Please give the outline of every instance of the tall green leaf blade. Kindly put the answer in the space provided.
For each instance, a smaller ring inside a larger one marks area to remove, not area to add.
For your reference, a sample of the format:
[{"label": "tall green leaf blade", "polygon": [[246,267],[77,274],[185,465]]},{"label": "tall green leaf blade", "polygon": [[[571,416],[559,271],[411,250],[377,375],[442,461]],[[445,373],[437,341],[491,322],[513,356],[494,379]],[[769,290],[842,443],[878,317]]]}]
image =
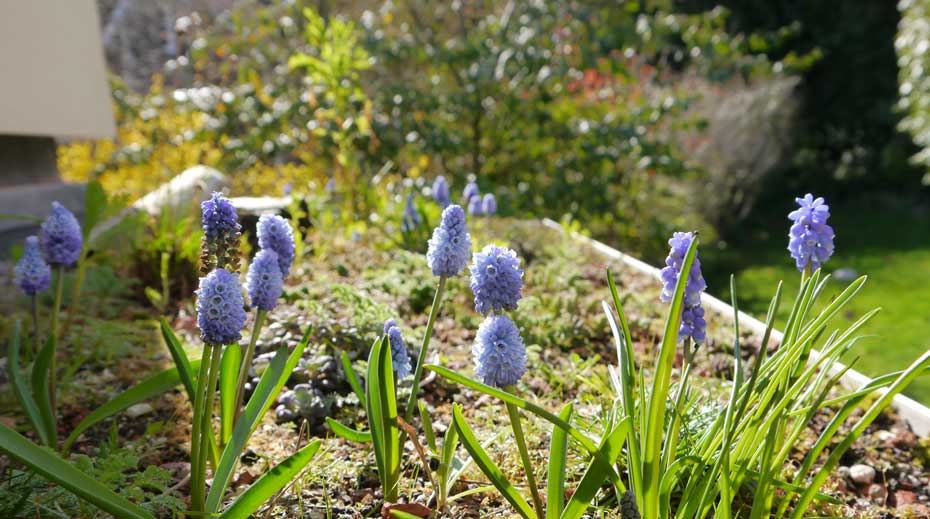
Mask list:
[{"label": "tall green leaf blade", "polygon": [[342,366],[346,376],[346,378],[351,388],[356,395],[358,397],[363,408],[367,407],[365,392],[352,365],[351,361],[345,351],[341,351],[340,355]]},{"label": "tall green leaf blade", "polygon": [[219,380],[221,429],[220,436],[221,445],[228,443],[232,433],[238,387],[237,383],[240,369],[249,370],[250,366],[241,366],[242,360],[242,351],[237,343],[226,347],[222,356]]},{"label": "tall green leaf blade", "polygon": [[433,453],[437,452],[437,444],[432,422],[425,404],[421,400],[417,400],[417,404],[422,426],[426,437],[427,444]]},{"label": "tall green leaf blade", "polygon": [[385,339],[381,337],[375,341],[369,353],[368,364],[368,376],[366,382],[367,415],[371,432],[376,463],[378,472],[383,482],[386,475],[385,444],[385,433],[383,428],[381,392],[377,389],[380,384],[380,371],[378,367],[378,360]]},{"label": "tall green leaf blade", "polygon": [[37,446],[10,428],[0,424],[0,449],[10,458],[27,466],[34,472],[68,490],[80,498],[121,519],[154,519],[154,516],[76,468],[65,460],[43,448]]},{"label": "tall green leaf blade", "polygon": [[613,465],[622,452],[624,443],[627,435],[632,426],[631,418],[627,417],[620,421],[617,425],[603,440],[599,450],[603,458],[609,460],[610,464],[604,465],[599,456],[592,459],[585,473],[559,519],[579,519],[590,506],[600,488],[607,479]]},{"label": "tall green leaf blade", "polygon": [[383,346],[380,351],[378,366],[380,383],[377,388],[380,393],[382,408],[382,421],[384,444],[384,458],[387,474],[382,474],[382,478],[387,477],[387,487],[385,491],[385,499],[392,501],[396,500],[400,475],[400,446],[399,429],[397,425],[397,419],[398,415],[392,363],[391,348]]},{"label": "tall green leaf blade", "polygon": [[360,431],[349,427],[335,420],[330,417],[326,417],[326,422],[330,427],[333,433],[342,438],[351,441],[362,443],[367,443],[372,441],[372,436],[370,431]]},{"label": "tall green leaf blade", "polygon": [[277,352],[263,373],[239,420],[235,425],[231,438],[223,450],[214,473],[214,479],[206,500],[206,513],[213,513],[217,511],[221,500],[232,478],[238,459],[255,427],[261,419],[264,405],[266,401],[273,399],[276,382],[282,377],[286,377],[290,374],[285,372],[288,355],[287,347],[281,347]]},{"label": "tall green leaf blade", "polygon": [[[62,451],[67,451],[73,443],[85,431],[104,420],[115,415],[136,404],[162,394],[181,384],[181,377],[177,368],[172,368],[153,375],[131,387],[96,409],[85,417],[74,429],[65,441],[62,447]],[[199,368],[200,360],[196,359],[191,365],[195,369]]]},{"label": "tall green leaf blade", "polygon": [[46,429],[46,423],[26,383],[22,378],[19,368],[20,336],[20,321],[15,321],[10,348],[8,371],[13,391],[28,420],[44,445],[50,445],[50,437]]},{"label": "tall green leaf blade", "polygon": [[643,506],[642,514],[646,517],[656,517],[659,509],[659,484],[661,480],[661,453],[666,423],[665,419],[672,366],[677,348],[678,336],[683,307],[684,292],[689,276],[680,274],[690,272],[697,250],[698,240],[696,236],[692,240],[684,259],[674,294],[669,309],[663,337],[655,363],[652,389],[649,394],[645,422],[641,426],[645,431],[642,437],[642,454],[643,474],[642,478]]},{"label": "tall green leaf blade", "polygon": [[52,407],[49,383],[51,378],[57,375],[51,372],[52,358],[55,354],[57,340],[53,333],[46,342],[45,346],[41,349],[34,363],[32,373],[32,394],[42,419],[43,426],[49,439],[49,445],[57,449],[57,429],[55,411]]},{"label": "tall green leaf blade", "polygon": [[248,519],[268,500],[293,480],[306,466],[320,449],[321,444],[320,440],[314,440],[263,475],[256,481],[242,494],[220,515],[218,519]]},{"label": "tall green leaf blade", "polygon": [[[564,507],[565,497],[565,472],[567,461],[567,448],[568,436],[565,431],[557,427],[553,426],[551,437],[548,475],[547,482],[546,519],[558,519]],[[564,406],[558,416],[570,424],[574,406],[570,403]]]},{"label": "tall green leaf blade", "polygon": [[179,339],[165,319],[163,317],[160,322],[160,329],[164,340],[168,348],[177,369],[182,382],[184,385],[191,403],[195,401],[196,396],[194,371],[181,343]]},{"label": "tall green leaf blade", "polygon": [[453,405],[453,421],[463,445],[469,453],[476,464],[501,494],[517,511],[524,519],[535,519],[536,515],[531,507],[518,491],[506,478],[500,469],[490,458],[480,445],[464,418],[460,405]]}]

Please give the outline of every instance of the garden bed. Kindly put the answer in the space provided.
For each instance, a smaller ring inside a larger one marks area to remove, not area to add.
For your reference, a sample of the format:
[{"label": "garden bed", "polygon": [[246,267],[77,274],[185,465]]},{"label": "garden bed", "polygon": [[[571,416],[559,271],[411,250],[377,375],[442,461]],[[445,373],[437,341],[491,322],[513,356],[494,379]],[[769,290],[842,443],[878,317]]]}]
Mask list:
[{"label": "garden bed", "polygon": [[[307,252],[297,263],[282,303],[271,313],[259,342],[255,366],[260,368],[277,345],[297,343],[309,327],[310,346],[277,405],[257,431],[231,487],[235,493],[314,435],[327,439],[304,476],[272,505],[269,517],[358,517],[378,515],[381,489],[370,447],[334,437],[323,421],[327,415],[364,430],[365,417],[338,361],[340,351],[346,351],[360,369],[386,318],[396,318],[409,347],[423,335],[435,281],[421,252],[399,249],[367,236],[353,238],[333,231],[307,235]],[[591,435],[603,435],[605,418],[615,399],[607,368],[617,362],[614,342],[600,302],[610,298],[604,268],[611,268],[618,283],[639,364],[648,368],[661,335],[666,306],[658,301],[661,283],[641,270],[606,256],[539,222],[478,219],[471,227],[475,249],[493,241],[513,248],[524,263],[526,283],[519,311],[512,314],[527,344],[528,372],[517,388],[524,397],[552,411],[569,401],[575,402],[576,424]],[[151,310],[125,299],[127,293],[117,293],[101,305],[86,304],[65,344],[75,376],[63,382],[62,421],[65,431],[117,391],[170,363],[167,350],[159,344]],[[874,517],[930,515],[930,471],[926,440],[920,440],[897,414],[889,411],[873,424],[845,455],[827,487],[845,504],[824,506],[821,515]],[[183,495],[191,413],[184,397],[178,392],[122,415],[111,426],[100,424],[78,439],[74,451],[98,456],[101,447],[136,458],[121,471],[127,489],[138,485],[147,466],[161,469],[167,491],[146,490],[147,503],[157,510],[164,500]],[[515,482],[522,471],[514,450],[506,445],[509,431],[503,406],[497,401],[437,377],[427,378],[422,390],[438,435],[451,423],[451,403],[461,403],[477,437],[484,439],[503,431],[504,439],[487,447],[493,458]],[[475,312],[466,276],[449,280],[442,314],[436,323],[431,351],[439,363],[473,377],[470,347],[482,317]],[[730,316],[708,309],[708,342],[697,352],[692,385],[710,413],[725,394],[731,376],[733,335]],[[447,512],[447,517],[511,517],[512,508],[492,491],[458,500]],[[431,490],[417,462],[413,442],[406,442],[402,499],[429,505]],[[549,425],[529,416],[525,421],[530,456],[539,471],[548,464]],[[199,356],[200,341],[190,300],[171,319],[193,356]],[[29,487],[33,497],[73,515],[74,502],[36,482]],[[761,335],[747,330],[740,339],[748,367],[760,349]],[[826,412],[815,417],[796,454],[800,456],[829,418]],[[582,452],[570,447],[567,480],[578,481],[583,464]],[[459,491],[486,481],[474,467],[459,481]],[[7,420],[21,422],[9,397],[4,408]],[[9,483],[4,488],[4,503],[23,490]],[[97,463],[92,469],[105,474],[116,470]],[[620,517],[613,506],[602,517]],[[7,335],[11,319],[5,318],[2,331]]]}]

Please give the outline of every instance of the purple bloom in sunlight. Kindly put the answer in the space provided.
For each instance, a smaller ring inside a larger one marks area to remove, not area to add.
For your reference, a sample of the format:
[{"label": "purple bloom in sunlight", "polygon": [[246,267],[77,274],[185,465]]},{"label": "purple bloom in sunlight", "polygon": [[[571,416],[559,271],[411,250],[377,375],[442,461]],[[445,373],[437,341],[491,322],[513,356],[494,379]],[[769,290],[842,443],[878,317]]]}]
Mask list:
[{"label": "purple bloom in sunlight", "polygon": [[286,277],[289,273],[295,254],[295,247],[293,230],[287,220],[277,215],[262,215],[257,224],[257,235],[259,246],[264,249],[270,249],[276,253],[279,266],[282,276]]},{"label": "purple bloom in sunlight", "polygon": [[487,216],[494,215],[497,211],[498,208],[495,196],[490,193],[484,195],[482,202],[482,214]]},{"label": "purple bloom in sunlight", "polygon": [[467,231],[465,214],[460,206],[453,204],[443,210],[440,223],[434,230],[432,236],[428,242],[427,263],[434,275],[439,276],[449,277],[458,275],[468,262],[471,252],[471,238]]},{"label": "purple bloom in sunlight", "polygon": [[826,222],[830,215],[829,208],[822,197],[815,198],[809,193],[802,198],[795,198],[799,208],[789,213],[788,218],[794,222],[789,231],[789,242],[788,249],[795,260],[797,268],[802,271],[809,265],[812,271],[816,271],[832,256],[834,249],[834,231]]},{"label": "purple bloom in sunlight", "polygon": [[472,352],[476,365],[476,372],[483,382],[488,385],[503,388],[516,383],[526,372],[526,349],[519,331],[513,321],[508,316],[492,315],[484,320],[478,330]]},{"label": "purple bloom in sunlight", "polygon": [[404,342],[400,328],[395,325],[389,328],[386,332],[388,337],[391,349],[392,363],[394,373],[397,380],[403,379],[411,374],[411,368],[409,356]]},{"label": "purple bloom in sunlight", "polygon": [[237,234],[242,230],[238,220],[237,212],[230,200],[218,192],[214,192],[211,199],[205,201],[201,203],[202,213],[202,224],[205,236],[208,241],[224,240],[232,234]]},{"label": "purple bloom in sunlight", "polygon": [[481,197],[476,195],[470,198],[467,206],[468,214],[475,216],[479,216],[483,214],[483,210],[482,201]]},{"label": "purple bloom in sunlight", "polygon": [[69,266],[77,262],[80,257],[83,242],[81,226],[71,211],[58,202],[54,200],[51,213],[45,221],[41,224],[39,238],[39,245],[46,261],[52,265],[58,265]]},{"label": "purple bloom in sunlight", "polygon": [[[706,283],[702,275],[700,262],[696,253],[689,273],[682,304],[683,308],[678,340],[682,341],[688,338],[692,339],[697,343],[702,343],[706,335],[706,323],[703,318],[704,312],[701,306],[701,296],[706,288]],[[663,283],[663,289],[659,297],[664,303],[672,301],[686,254],[694,238],[694,233],[688,232],[676,232],[669,241],[670,251],[666,261],[666,266],[660,272]]]},{"label": "purple bloom in sunlight", "polygon": [[472,198],[480,196],[479,188],[476,182],[469,182],[466,186],[463,191],[463,202],[467,204],[471,201]]},{"label": "purple bloom in sunlight", "polygon": [[246,320],[246,314],[244,310],[244,303],[239,283],[239,275],[222,269],[218,269],[200,279],[196,305],[198,318],[198,326],[201,331],[201,336],[204,342],[213,345],[226,345],[236,343],[241,339],[241,330]]},{"label": "purple bloom in sunlight", "polygon": [[390,318],[385,321],[383,328],[383,334],[387,335],[391,327],[395,327],[398,325],[397,324],[395,320],[396,319]]},{"label": "purple bloom in sunlight", "polygon": [[401,228],[403,232],[413,232],[422,220],[414,203],[414,198],[412,193],[408,195],[402,218]]},{"label": "purple bloom in sunlight", "polygon": [[23,255],[14,268],[14,282],[26,295],[33,296],[46,290],[50,284],[51,272],[50,268],[44,259],[39,247],[39,239],[35,236],[28,236],[25,241]]},{"label": "purple bloom in sunlight", "polygon": [[432,194],[435,201],[443,208],[447,207],[451,202],[449,185],[446,179],[442,174],[436,177],[432,186]]},{"label": "purple bloom in sunlight", "polygon": [[278,256],[272,249],[261,249],[256,255],[249,267],[246,277],[246,285],[250,300],[252,305],[262,310],[269,311],[274,309],[283,290],[283,276],[279,266]]},{"label": "purple bloom in sunlight", "polygon": [[520,267],[520,262],[513,250],[492,245],[488,245],[480,252],[473,254],[473,262],[470,268],[471,275],[470,285],[475,297],[475,308],[481,315],[486,315],[492,311],[497,312],[516,309],[519,300],[522,296],[521,291],[523,284],[523,271]]}]

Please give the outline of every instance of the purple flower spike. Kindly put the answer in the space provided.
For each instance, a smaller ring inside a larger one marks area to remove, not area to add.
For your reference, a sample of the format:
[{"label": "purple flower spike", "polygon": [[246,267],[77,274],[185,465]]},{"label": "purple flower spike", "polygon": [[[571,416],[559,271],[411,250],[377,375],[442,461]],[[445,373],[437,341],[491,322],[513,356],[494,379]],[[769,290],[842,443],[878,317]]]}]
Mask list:
[{"label": "purple flower spike", "polygon": [[802,271],[809,265],[812,271],[816,271],[832,256],[834,249],[834,231],[826,222],[830,215],[829,208],[822,197],[815,198],[809,193],[802,198],[796,198],[799,208],[789,213],[788,218],[794,222],[789,231],[789,242],[788,249],[795,260],[797,268]]},{"label": "purple flower spike", "polygon": [[442,174],[436,177],[432,186],[432,194],[435,201],[443,208],[447,207],[451,202],[449,185],[446,179]]},{"label": "purple flower spike", "polygon": [[395,320],[396,319],[390,318],[385,321],[383,329],[383,334],[387,335],[390,329],[390,328],[398,326]]},{"label": "purple flower spike", "polygon": [[484,195],[482,202],[482,213],[487,216],[494,215],[497,211],[498,208],[495,196],[490,193]]},{"label": "purple flower spike", "polygon": [[469,201],[467,206],[468,214],[474,216],[479,216],[483,214],[482,200],[480,196],[473,196]]},{"label": "purple flower spike", "polygon": [[472,198],[480,196],[479,188],[476,182],[469,182],[466,186],[463,191],[463,199],[464,203],[468,204]]},{"label": "purple flower spike", "polygon": [[241,230],[236,210],[231,201],[216,191],[210,199],[202,202],[202,225],[204,233],[201,248],[201,273],[206,274],[216,269],[223,269],[238,272],[239,268],[239,241]]},{"label": "purple flower spike", "polygon": [[390,327],[386,332],[388,337],[391,349],[392,363],[394,373],[397,380],[405,378],[411,374],[411,368],[409,356],[402,336],[401,330],[396,325]]},{"label": "purple flower spike", "polygon": [[198,326],[201,331],[201,336],[204,342],[213,345],[226,345],[236,343],[241,339],[241,330],[246,320],[246,314],[244,310],[244,303],[239,283],[239,276],[223,269],[218,269],[200,279],[196,305],[198,317]]},{"label": "purple flower spike", "polygon": [[478,330],[472,352],[476,365],[476,373],[485,384],[502,388],[517,383],[526,372],[526,350],[518,328],[508,316],[494,315],[485,319]]},{"label": "purple flower spike", "polygon": [[52,212],[40,227],[39,244],[46,261],[51,265],[69,266],[77,262],[81,255],[82,243],[82,231],[79,223],[73,214],[66,208],[55,200],[52,204]]},{"label": "purple flower spike", "polygon": [[475,297],[475,308],[481,315],[486,315],[492,311],[497,312],[516,309],[519,300],[522,296],[521,291],[523,284],[523,272],[520,268],[520,262],[513,250],[503,248],[493,245],[489,245],[473,255],[473,262],[470,268],[471,275],[470,285]]},{"label": "purple flower spike", "polygon": [[467,231],[465,214],[460,206],[452,204],[443,211],[440,224],[434,230],[432,236],[428,242],[427,263],[434,275],[439,276],[450,277],[458,275],[468,262],[471,252],[471,238]]},{"label": "purple flower spike", "polygon": [[283,276],[279,266],[279,257],[272,249],[261,249],[256,255],[251,264],[246,276],[246,285],[250,300],[252,305],[262,310],[269,311],[274,309],[283,290]]},{"label": "purple flower spike", "polygon": [[421,221],[421,218],[414,203],[414,198],[412,193],[408,195],[402,218],[401,230],[405,232],[410,232],[414,231]]},{"label": "purple flower spike", "polygon": [[277,215],[262,215],[257,224],[257,236],[260,248],[269,249],[275,252],[281,272],[284,277],[288,275],[295,256],[295,247],[293,230],[287,220]]},{"label": "purple flower spike", "polygon": [[14,268],[14,282],[25,295],[32,296],[44,291],[49,287],[51,276],[50,266],[45,261],[39,247],[39,239],[35,236],[30,236],[26,238],[23,255]]},{"label": "purple flower spike", "polygon": [[[701,306],[701,296],[706,288],[706,283],[701,272],[700,262],[696,252],[685,288],[681,323],[678,338],[679,342],[689,338],[698,344],[702,343],[706,336],[706,323],[703,318],[704,312]],[[693,232],[676,232],[669,241],[670,252],[666,260],[666,267],[661,270],[661,276],[664,286],[659,298],[667,303],[672,300],[685,257],[694,237]]]}]

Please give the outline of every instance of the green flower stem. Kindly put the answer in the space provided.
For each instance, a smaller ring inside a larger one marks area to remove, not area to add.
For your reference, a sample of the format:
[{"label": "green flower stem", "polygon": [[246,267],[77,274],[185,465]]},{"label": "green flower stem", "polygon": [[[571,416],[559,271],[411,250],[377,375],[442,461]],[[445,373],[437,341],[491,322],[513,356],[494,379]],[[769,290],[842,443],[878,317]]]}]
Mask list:
[{"label": "green flower stem", "polygon": [[31,297],[33,323],[34,339],[34,348],[31,356],[34,360],[37,357],[41,347],[40,345],[39,328],[39,315],[38,298],[36,294]]},{"label": "green flower stem", "polygon": [[267,313],[265,310],[257,309],[254,323],[248,346],[242,357],[242,362],[237,379],[237,393],[234,408],[234,416],[233,425],[240,419],[244,397],[244,387],[247,380],[255,350],[257,341]]},{"label": "green flower stem", "polygon": [[[539,492],[535,475],[526,445],[524,433],[518,408],[514,405],[510,403],[506,403],[506,407],[508,412],[518,449],[525,472],[527,483],[530,489],[536,511],[539,518],[545,517],[545,512]],[[503,388],[509,392],[515,394],[515,389],[513,385]]]},{"label": "green flower stem", "polygon": [[201,427],[201,417],[205,395],[205,388],[202,382],[208,378],[209,362],[212,356],[213,345],[205,344],[202,353],[201,362],[196,384],[196,395],[193,403],[193,412],[191,442],[190,512],[202,512],[204,507],[205,489],[205,467],[200,463],[201,439],[202,434]]},{"label": "green flower stem", "polygon": [[412,419],[416,404],[426,356],[434,324],[439,312],[442,297],[447,279],[445,276],[441,276],[438,285],[431,308],[423,341],[419,352],[412,383],[410,396],[407,403],[405,415],[405,421],[409,423]]},{"label": "green flower stem", "polygon": [[49,371],[49,395],[52,413],[55,414],[57,398],[57,351],[59,324],[59,316],[63,294],[64,276],[64,266],[59,264],[56,268],[57,272],[56,287],[53,307],[51,331],[52,348]]}]

